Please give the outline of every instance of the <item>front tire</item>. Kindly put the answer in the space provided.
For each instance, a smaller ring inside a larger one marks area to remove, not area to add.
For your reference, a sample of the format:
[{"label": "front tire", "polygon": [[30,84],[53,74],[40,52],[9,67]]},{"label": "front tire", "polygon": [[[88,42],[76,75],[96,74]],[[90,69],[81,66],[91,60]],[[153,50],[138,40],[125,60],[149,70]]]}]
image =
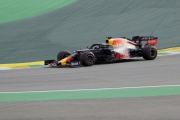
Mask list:
[{"label": "front tire", "polygon": [[59,61],[69,56],[70,54],[71,56],[71,53],[67,51],[62,51],[58,53],[57,57],[57,61]]},{"label": "front tire", "polygon": [[80,57],[80,61],[81,61],[83,66],[92,66],[95,62],[95,55],[91,52],[85,52],[87,53],[82,53]]},{"label": "front tire", "polygon": [[142,55],[145,60],[154,60],[157,56],[157,51],[155,47],[153,46],[145,46],[142,50]]}]

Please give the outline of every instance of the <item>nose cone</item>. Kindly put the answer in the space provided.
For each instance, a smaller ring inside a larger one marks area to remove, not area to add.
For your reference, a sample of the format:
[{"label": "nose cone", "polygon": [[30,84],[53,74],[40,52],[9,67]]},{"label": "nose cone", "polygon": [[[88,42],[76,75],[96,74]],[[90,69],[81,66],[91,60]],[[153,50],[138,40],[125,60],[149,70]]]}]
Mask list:
[{"label": "nose cone", "polygon": [[106,40],[106,43],[109,43],[109,40]]}]

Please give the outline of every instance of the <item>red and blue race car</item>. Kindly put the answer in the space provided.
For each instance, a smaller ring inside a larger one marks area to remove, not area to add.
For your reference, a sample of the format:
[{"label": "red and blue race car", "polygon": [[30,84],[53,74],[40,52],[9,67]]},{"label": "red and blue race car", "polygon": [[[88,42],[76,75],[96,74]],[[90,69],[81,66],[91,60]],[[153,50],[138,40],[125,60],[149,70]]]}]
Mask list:
[{"label": "red and blue race car", "polygon": [[[146,60],[154,60],[157,56],[157,51],[155,47],[154,47],[157,43],[158,37],[148,36],[135,36],[131,38],[133,39],[129,39],[125,37],[116,38],[108,37],[107,36],[106,44],[94,44],[90,47],[86,47],[88,48],[83,50],[78,50],[71,54],[71,53],[67,51],[63,51],[59,52],[57,56],[57,60],[45,60],[45,65],[54,66],[72,66],[70,67],[77,66],[91,66],[96,63],[107,63],[129,58],[138,57],[142,57]],[[146,41],[146,43],[143,47],[142,42],[142,41]]]}]

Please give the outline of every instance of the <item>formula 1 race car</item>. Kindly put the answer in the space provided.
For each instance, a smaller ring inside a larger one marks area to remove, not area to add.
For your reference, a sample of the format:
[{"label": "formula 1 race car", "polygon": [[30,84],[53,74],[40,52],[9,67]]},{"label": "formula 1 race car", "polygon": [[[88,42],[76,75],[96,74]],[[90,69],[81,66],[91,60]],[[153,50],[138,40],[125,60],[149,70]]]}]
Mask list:
[{"label": "formula 1 race car", "polygon": [[[74,51],[74,52],[72,55],[71,53],[67,51],[63,51],[59,52],[57,56],[57,60],[45,60],[45,65],[54,66],[71,66],[69,67],[78,66],[91,66],[96,63],[105,63],[112,62],[124,59],[135,57],[142,57],[146,60],[154,60],[157,56],[157,51],[155,47],[153,46],[157,44],[158,37],[148,36],[134,36],[132,39],[132,40],[125,37],[117,38],[107,37],[106,44],[93,44],[89,49],[87,46],[87,49]],[[142,46],[142,41],[147,41],[143,48]]]}]

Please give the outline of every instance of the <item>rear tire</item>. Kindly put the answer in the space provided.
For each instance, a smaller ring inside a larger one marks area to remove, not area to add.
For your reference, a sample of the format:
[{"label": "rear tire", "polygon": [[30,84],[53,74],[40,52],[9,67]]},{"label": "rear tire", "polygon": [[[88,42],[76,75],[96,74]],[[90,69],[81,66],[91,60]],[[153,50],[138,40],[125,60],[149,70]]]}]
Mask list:
[{"label": "rear tire", "polygon": [[62,51],[58,53],[57,57],[57,61],[59,61],[69,56],[70,54],[71,56],[71,53],[67,51]]},{"label": "rear tire", "polygon": [[154,60],[157,56],[157,51],[155,47],[153,46],[145,46],[142,50],[142,55],[145,60]]},{"label": "rear tire", "polygon": [[80,57],[80,61],[81,61],[83,66],[92,66],[95,62],[95,55],[91,52],[84,52],[86,53],[82,53]]}]

